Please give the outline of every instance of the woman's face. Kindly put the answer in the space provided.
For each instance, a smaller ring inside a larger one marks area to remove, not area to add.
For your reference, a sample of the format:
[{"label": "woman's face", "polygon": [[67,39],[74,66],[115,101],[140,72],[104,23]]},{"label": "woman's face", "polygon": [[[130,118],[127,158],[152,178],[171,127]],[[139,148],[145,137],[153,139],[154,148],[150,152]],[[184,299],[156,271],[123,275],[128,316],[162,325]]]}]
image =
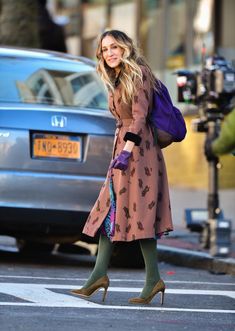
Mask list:
[{"label": "woman's face", "polygon": [[117,72],[120,66],[123,53],[123,49],[119,46],[118,45],[115,39],[111,36],[107,35],[107,36],[103,38],[101,45],[102,52],[103,58],[106,63],[109,67],[115,69]]}]

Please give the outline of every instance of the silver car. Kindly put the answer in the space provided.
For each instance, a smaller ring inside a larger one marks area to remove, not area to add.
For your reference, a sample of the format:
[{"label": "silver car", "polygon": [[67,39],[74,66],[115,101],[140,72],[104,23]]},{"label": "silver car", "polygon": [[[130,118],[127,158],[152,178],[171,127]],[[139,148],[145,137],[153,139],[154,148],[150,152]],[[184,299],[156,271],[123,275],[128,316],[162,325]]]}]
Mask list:
[{"label": "silver car", "polygon": [[82,238],[81,232],[87,216],[97,197],[105,177],[111,156],[115,126],[115,122],[107,110],[107,95],[100,80],[95,71],[94,64],[90,60],[57,53],[6,47],[0,47],[0,191],[0,234],[13,236],[26,244],[41,243],[48,244],[72,242]]}]

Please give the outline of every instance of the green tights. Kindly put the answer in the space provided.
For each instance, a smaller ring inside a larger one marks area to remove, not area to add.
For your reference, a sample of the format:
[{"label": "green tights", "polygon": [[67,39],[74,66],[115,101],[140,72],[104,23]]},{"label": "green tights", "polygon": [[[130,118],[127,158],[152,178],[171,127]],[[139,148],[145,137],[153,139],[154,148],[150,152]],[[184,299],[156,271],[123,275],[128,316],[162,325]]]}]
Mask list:
[{"label": "green tights", "polygon": [[158,268],[157,251],[156,244],[156,240],[154,239],[141,239],[143,240],[139,240],[140,245],[145,264],[146,278],[144,287],[140,295],[141,298],[145,298],[149,296],[152,290],[160,278],[160,276]]},{"label": "green tights", "polygon": [[100,278],[106,275],[113,248],[113,243],[104,235],[100,235],[98,249],[98,254],[96,260],[95,266],[90,276],[84,285],[83,288],[87,288],[88,287]]},{"label": "green tights", "polygon": [[[156,244],[156,239],[143,239],[139,240],[141,251],[144,259],[146,275],[145,285],[140,295],[141,298],[146,298],[151,292],[153,288],[156,284],[160,278],[158,267],[157,255]],[[113,244],[105,235],[100,235],[98,250],[98,254],[96,260],[95,266],[89,278],[84,285],[83,288],[87,288],[100,278],[107,274],[107,271],[113,248]]]}]

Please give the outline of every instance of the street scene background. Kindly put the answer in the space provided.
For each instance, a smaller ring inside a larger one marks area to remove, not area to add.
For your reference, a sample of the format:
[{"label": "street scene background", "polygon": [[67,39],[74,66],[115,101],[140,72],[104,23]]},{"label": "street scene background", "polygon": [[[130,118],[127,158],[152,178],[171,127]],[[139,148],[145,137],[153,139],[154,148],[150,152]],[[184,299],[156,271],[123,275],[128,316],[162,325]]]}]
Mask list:
[{"label": "street scene background", "polygon": [[[80,300],[71,295],[70,290],[79,287],[87,277],[95,261],[96,246],[87,247],[93,255],[81,254],[78,248],[77,254],[57,252],[48,257],[23,257],[18,254],[18,249],[14,238],[0,237],[0,319],[2,331],[9,331],[18,328],[25,330],[101,330],[105,329],[120,330],[197,330],[201,328],[208,330],[234,330],[235,294],[234,284],[235,234],[235,157],[226,154],[220,158],[221,168],[219,172],[219,193],[220,205],[225,217],[232,221],[231,238],[231,253],[227,258],[217,259],[212,258],[207,249],[200,246],[200,234],[187,229],[185,219],[185,210],[191,208],[207,208],[208,178],[208,165],[204,153],[205,133],[195,132],[192,128],[192,121],[199,116],[196,105],[178,103],[175,71],[184,68],[194,71],[202,69],[202,46],[205,45],[208,56],[218,53],[229,61],[235,61],[234,15],[235,11],[235,2],[231,0],[136,0],[129,1],[106,0],[51,0],[45,1],[15,0],[0,0],[0,45],[6,45],[51,50],[89,58],[95,61],[95,52],[97,37],[107,29],[120,29],[130,35],[139,46],[154,72],[167,86],[174,102],[184,115],[188,132],[185,140],[179,144],[175,143],[164,150],[170,188],[172,211],[175,230],[170,236],[159,241],[160,271],[167,284],[167,298],[166,306],[160,307],[158,299],[147,308],[141,307],[132,308],[126,303],[129,295],[139,291],[144,282],[144,271],[140,269],[126,269],[110,267],[111,288],[108,299],[104,306],[100,304],[101,293],[97,293],[93,301]],[[51,35],[52,28],[51,21],[56,35],[58,39]]]}]

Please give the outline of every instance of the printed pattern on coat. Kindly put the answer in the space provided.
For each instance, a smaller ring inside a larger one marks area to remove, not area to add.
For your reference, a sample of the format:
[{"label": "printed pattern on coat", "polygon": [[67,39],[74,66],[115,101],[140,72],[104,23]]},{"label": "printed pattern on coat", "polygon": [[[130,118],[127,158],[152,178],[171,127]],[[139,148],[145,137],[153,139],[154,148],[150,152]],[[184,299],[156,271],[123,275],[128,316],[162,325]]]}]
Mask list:
[{"label": "printed pattern on coat", "polygon": [[[173,230],[167,176],[163,154],[159,146],[154,144],[154,140],[152,132],[150,128],[146,122],[146,118],[150,110],[150,101],[152,97],[152,91],[150,87],[150,80],[144,67],[142,67],[144,85],[137,88],[136,95],[134,96],[132,105],[128,105],[123,102],[120,85],[117,86],[113,95],[109,93],[109,107],[112,113],[118,121],[124,122],[116,128],[112,160],[120,153],[125,145],[124,137],[127,131],[140,135],[142,139],[140,145],[133,148],[132,155],[129,161],[128,169],[124,172],[114,168],[112,177],[116,200],[115,231],[111,239],[113,241],[129,241],[148,238],[154,238],[161,237],[162,234]],[[110,207],[109,184],[108,173],[106,180],[102,188],[95,204],[90,213],[83,230],[86,235],[94,236],[100,228],[108,213]]]}]

